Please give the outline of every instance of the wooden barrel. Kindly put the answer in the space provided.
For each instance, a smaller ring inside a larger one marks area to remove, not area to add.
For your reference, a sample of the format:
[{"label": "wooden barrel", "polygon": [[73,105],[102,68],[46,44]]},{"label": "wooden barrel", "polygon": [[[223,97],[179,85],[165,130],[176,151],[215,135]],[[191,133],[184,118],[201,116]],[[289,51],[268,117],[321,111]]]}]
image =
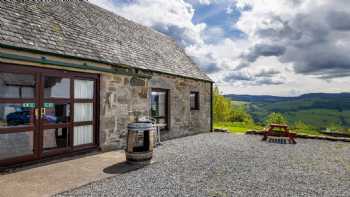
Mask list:
[{"label": "wooden barrel", "polygon": [[129,124],[128,129],[127,148],[125,152],[126,152],[126,159],[128,163],[135,164],[149,164],[153,156],[154,138],[154,132],[153,125],[148,123],[133,123]]},{"label": "wooden barrel", "polygon": [[128,163],[135,164],[150,164],[151,160],[153,156],[153,151],[148,151],[146,152],[126,152],[126,159]]}]

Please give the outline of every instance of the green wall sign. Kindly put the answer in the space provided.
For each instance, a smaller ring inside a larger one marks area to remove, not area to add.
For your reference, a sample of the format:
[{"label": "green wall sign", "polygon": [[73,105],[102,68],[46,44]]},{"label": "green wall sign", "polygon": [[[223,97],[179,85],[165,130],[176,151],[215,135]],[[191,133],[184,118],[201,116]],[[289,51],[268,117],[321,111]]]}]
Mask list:
[{"label": "green wall sign", "polygon": [[44,108],[53,108],[54,107],[54,103],[44,103]]},{"label": "green wall sign", "polygon": [[36,106],[36,104],[34,103],[24,103],[23,102],[22,107],[29,108],[35,108]]}]

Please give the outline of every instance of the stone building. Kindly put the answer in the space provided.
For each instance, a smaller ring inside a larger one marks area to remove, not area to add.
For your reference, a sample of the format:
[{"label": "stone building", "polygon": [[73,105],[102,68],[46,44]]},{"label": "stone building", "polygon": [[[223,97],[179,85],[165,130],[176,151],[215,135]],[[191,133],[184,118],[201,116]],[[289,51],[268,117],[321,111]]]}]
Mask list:
[{"label": "stone building", "polygon": [[124,148],[126,143],[127,124],[141,117],[150,117],[163,124],[161,135],[164,140],[198,133],[211,131],[212,127],[211,111],[212,82],[172,39],[152,29],[135,23],[85,1],[0,1],[0,166],[19,162],[37,160],[48,157],[95,149],[107,150]]}]

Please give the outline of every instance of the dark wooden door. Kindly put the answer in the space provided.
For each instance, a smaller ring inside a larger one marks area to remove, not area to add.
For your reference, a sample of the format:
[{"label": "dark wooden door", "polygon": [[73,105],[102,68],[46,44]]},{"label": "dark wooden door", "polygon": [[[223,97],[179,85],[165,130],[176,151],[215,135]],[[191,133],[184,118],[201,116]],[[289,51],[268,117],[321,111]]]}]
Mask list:
[{"label": "dark wooden door", "polygon": [[24,161],[40,159],[44,157],[70,152],[86,148],[96,147],[98,140],[97,96],[98,75],[50,69],[37,68],[25,66],[11,65],[4,65],[0,64],[0,165],[6,165]]},{"label": "dark wooden door", "polygon": [[72,122],[72,80],[69,74],[66,72],[58,72],[47,74],[41,74],[39,108],[40,106],[40,116],[39,121],[40,127],[39,152],[42,154],[39,156],[49,156],[63,153],[71,150]]},{"label": "dark wooden door", "polygon": [[34,159],[38,158],[38,146],[39,118],[39,113],[38,109],[39,103],[40,79],[40,75],[29,68],[23,67],[16,67],[5,65],[0,65],[0,162],[5,164]]}]

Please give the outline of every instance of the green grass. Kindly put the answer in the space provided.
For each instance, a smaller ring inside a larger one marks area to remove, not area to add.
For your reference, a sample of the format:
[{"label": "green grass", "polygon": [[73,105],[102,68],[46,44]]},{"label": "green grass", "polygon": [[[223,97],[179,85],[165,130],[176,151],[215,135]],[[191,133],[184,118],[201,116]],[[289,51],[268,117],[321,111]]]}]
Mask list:
[{"label": "green grass", "polygon": [[244,105],[244,106],[249,104],[249,102],[241,101],[233,101],[231,102],[235,105],[241,106]]},{"label": "green grass", "polygon": [[292,128],[292,132],[300,134],[313,135],[319,136],[323,136],[325,135],[316,130],[304,130],[300,131],[294,130]]},{"label": "green grass", "polygon": [[249,130],[261,130],[262,128],[258,126],[254,125],[247,125],[243,123],[237,122],[215,122],[214,124],[214,128],[217,128],[226,129],[231,133],[244,133],[248,131]]},{"label": "green grass", "polygon": [[[258,131],[263,130],[263,127],[256,125],[248,125],[243,123],[237,122],[215,122],[214,124],[214,128],[226,129],[231,133],[244,133],[250,130],[254,130]],[[319,136],[323,136],[325,135],[316,130],[310,129],[299,131],[298,131],[291,129],[293,133],[294,132],[299,134],[314,135]]]}]

